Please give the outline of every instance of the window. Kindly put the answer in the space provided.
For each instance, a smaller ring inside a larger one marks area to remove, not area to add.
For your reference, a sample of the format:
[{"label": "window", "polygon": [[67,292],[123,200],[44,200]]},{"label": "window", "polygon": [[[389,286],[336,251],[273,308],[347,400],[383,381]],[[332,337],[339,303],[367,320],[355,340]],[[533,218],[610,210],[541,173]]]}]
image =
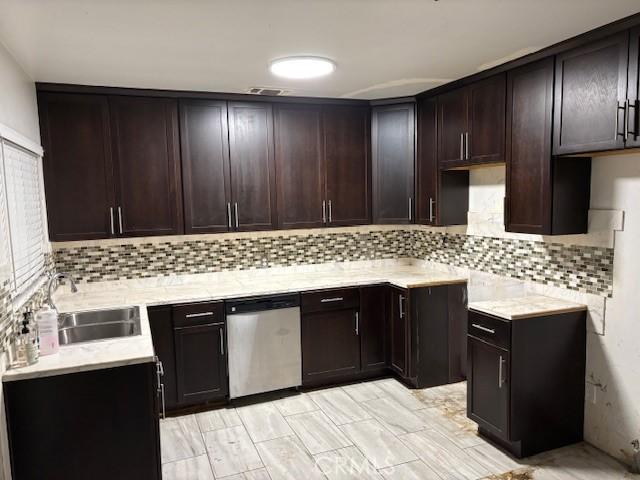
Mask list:
[{"label": "window", "polygon": [[14,298],[30,289],[40,278],[44,272],[46,247],[46,229],[45,225],[41,161],[38,155],[2,138],[1,148],[2,164],[0,176],[3,180],[0,195],[0,226],[4,232],[1,239],[0,264],[7,263],[7,255],[9,258],[11,288]]}]

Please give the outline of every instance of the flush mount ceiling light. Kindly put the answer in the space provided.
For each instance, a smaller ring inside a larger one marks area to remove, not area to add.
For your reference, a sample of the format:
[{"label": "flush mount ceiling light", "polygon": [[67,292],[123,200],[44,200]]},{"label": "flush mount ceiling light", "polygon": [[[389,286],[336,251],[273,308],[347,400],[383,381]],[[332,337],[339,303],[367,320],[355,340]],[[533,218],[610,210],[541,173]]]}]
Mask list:
[{"label": "flush mount ceiling light", "polygon": [[270,65],[270,71],[276,76],[293,79],[304,79],[320,77],[332,73],[336,67],[334,62],[326,58],[307,56],[294,56],[279,59],[272,61]]}]

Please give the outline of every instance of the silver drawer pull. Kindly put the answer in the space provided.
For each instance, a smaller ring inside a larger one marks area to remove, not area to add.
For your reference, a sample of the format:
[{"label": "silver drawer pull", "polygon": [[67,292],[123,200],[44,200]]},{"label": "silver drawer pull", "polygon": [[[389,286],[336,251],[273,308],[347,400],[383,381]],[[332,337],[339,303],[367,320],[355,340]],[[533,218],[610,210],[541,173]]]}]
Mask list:
[{"label": "silver drawer pull", "polygon": [[491,334],[495,334],[495,330],[493,329],[488,328],[478,324],[473,323],[472,326],[478,329]]},{"label": "silver drawer pull", "polygon": [[498,379],[498,388],[502,388],[506,381],[504,377],[504,368],[503,368],[506,362],[506,361],[501,354],[499,358]]},{"label": "silver drawer pull", "polygon": [[330,297],[332,298],[327,298],[321,299],[321,303],[326,303],[342,301],[345,299],[342,297]]},{"label": "silver drawer pull", "polygon": [[209,311],[207,312],[198,313],[188,314],[187,313],[186,318],[193,318],[202,317],[213,316],[214,314],[215,313]]}]

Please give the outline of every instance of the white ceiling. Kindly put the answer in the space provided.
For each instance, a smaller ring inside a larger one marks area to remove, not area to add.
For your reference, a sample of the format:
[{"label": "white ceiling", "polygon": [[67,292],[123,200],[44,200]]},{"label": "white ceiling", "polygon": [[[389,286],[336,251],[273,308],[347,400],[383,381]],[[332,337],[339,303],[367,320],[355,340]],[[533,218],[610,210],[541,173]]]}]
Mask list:
[{"label": "white ceiling", "polygon": [[[230,92],[242,92],[253,86],[283,87],[298,95],[361,98],[368,99],[410,95],[548,45],[634,13],[640,10],[639,0],[213,0],[0,0],[0,40],[35,81],[116,86]],[[321,79],[289,81],[273,77],[268,70],[269,60],[287,55],[320,55],[333,59],[339,67],[333,75]]]}]

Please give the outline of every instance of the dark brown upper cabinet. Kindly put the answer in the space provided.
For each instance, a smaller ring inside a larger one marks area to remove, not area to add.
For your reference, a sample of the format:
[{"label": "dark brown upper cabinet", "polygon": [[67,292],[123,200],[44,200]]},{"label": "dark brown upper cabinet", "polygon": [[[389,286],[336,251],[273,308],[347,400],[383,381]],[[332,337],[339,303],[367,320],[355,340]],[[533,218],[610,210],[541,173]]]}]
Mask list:
[{"label": "dark brown upper cabinet", "polygon": [[183,186],[185,202],[185,224],[187,233],[207,233],[246,230],[261,230],[274,228],[276,221],[275,177],[273,147],[273,125],[271,105],[262,103],[191,100],[180,102],[182,163],[183,167]]},{"label": "dark brown upper cabinet", "polygon": [[432,225],[444,225],[467,224],[467,219],[469,188],[469,172],[464,170],[441,171],[438,167],[437,150],[437,102],[435,97],[420,99],[417,104],[417,128],[416,195],[416,223]]},{"label": "dark brown upper cabinet", "polygon": [[113,172],[108,99],[98,95],[81,95],[62,93],[40,93],[38,98],[41,133],[45,153],[43,159],[49,231],[51,241],[61,241],[107,238],[116,235],[115,214],[116,206],[113,185]]},{"label": "dark brown upper cabinet", "polygon": [[554,78],[554,62],[552,57],[513,70],[508,73],[507,90],[506,181],[505,228],[511,232],[545,234],[558,234],[583,233],[587,232],[590,189],[590,158],[551,158],[551,144]]},{"label": "dark brown upper cabinet", "polygon": [[324,199],[324,158],[322,132],[322,111],[320,106],[286,105],[278,105],[274,107],[275,129],[275,149],[278,214],[278,223],[281,228],[308,228],[324,226],[326,221],[326,203]]},{"label": "dark brown upper cabinet", "polygon": [[370,140],[370,116],[368,107],[340,106],[324,106],[323,113],[324,147],[326,171],[326,213],[327,224],[337,226],[367,224],[371,222],[370,200],[371,196],[369,152]]},{"label": "dark brown upper cabinet", "polygon": [[630,117],[637,117],[638,109],[632,97],[637,98],[637,89],[627,91],[628,73],[632,73],[629,67],[629,32],[627,31],[588,44],[560,54],[556,57],[554,138],[553,149],[554,155],[564,155],[622,149],[631,136],[636,138],[631,131]]},{"label": "dark brown upper cabinet", "polygon": [[273,137],[273,117],[271,105],[265,103],[229,102],[228,107],[229,131],[229,149],[231,196],[233,219],[233,225],[236,230],[260,230],[275,229],[277,221],[276,207],[275,171]]},{"label": "dark brown upper cabinet", "polygon": [[227,118],[227,104],[223,101],[196,101],[180,101],[180,123],[185,226],[186,233],[206,233],[226,231],[232,227],[230,179],[229,170],[229,148]]},{"label": "dark brown upper cabinet", "polygon": [[438,96],[437,124],[438,136],[438,160],[441,168],[453,168],[504,162],[505,102],[506,91],[504,74],[499,74]]},{"label": "dark brown upper cabinet", "polygon": [[395,105],[374,107],[372,111],[372,125],[371,129],[372,145],[373,222],[379,224],[406,224],[414,221],[414,174],[415,152],[415,105],[412,103]]},{"label": "dark brown upper cabinet", "polygon": [[636,148],[640,147],[640,27],[636,27],[630,31],[629,56],[628,85],[627,97],[629,101],[629,105],[627,109],[628,129],[627,127],[626,147]]},{"label": "dark brown upper cabinet", "polygon": [[368,145],[369,141],[369,121],[368,108],[349,106],[279,105],[275,107],[275,138],[279,225],[282,228],[304,228],[328,226],[365,224],[370,222],[369,165]]},{"label": "dark brown upper cabinet", "polygon": [[182,201],[180,185],[180,174],[177,102],[173,99],[142,97],[109,96],[114,166],[115,191],[117,202],[117,234],[124,236],[170,235],[183,232]]}]

